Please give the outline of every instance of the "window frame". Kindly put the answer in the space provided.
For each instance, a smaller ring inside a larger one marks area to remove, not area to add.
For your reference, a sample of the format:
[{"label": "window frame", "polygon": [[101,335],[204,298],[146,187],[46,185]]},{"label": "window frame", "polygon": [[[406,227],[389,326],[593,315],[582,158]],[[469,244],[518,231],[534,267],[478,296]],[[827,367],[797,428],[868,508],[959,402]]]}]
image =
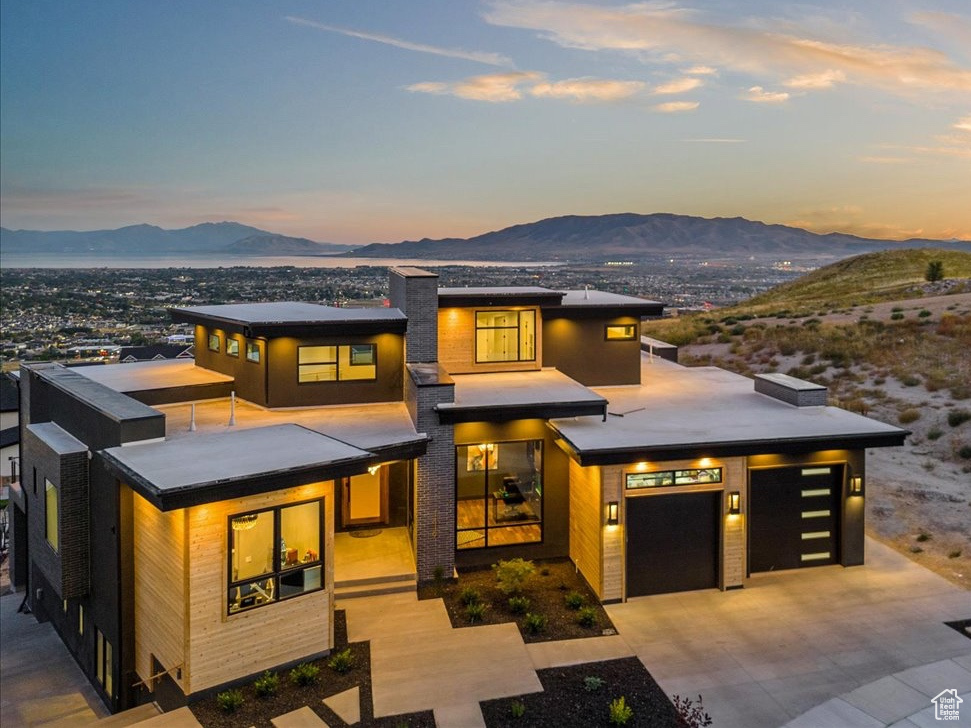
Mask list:
[{"label": "window frame", "polygon": [[[537,360],[538,337],[536,333],[536,309],[532,308],[520,309],[476,309],[473,313],[474,347],[474,363],[478,365],[521,363],[526,362],[533,362]],[[479,353],[479,331],[488,331],[491,330],[508,330],[515,331],[516,339],[516,358],[512,359],[492,360],[481,360]],[[480,326],[478,321],[479,315],[487,313],[496,314],[502,313],[516,314],[516,324],[509,326]],[[522,315],[525,313],[532,316],[533,344],[531,357],[526,358],[522,357],[523,342],[520,336],[522,325]]]},{"label": "window frame", "polygon": [[[604,329],[604,340],[609,342],[632,341],[637,341],[637,324],[605,324]],[[621,336],[611,336],[610,333],[611,329],[630,329],[630,334],[625,334]]]},{"label": "window frame", "polygon": [[[226,337],[226,355],[238,358],[240,349],[239,344],[239,340],[234,337]],[[231,344],[234,345],[231,350]]]},{"label": "window frame", "polygon": [[245,358],[247,362],[258,364],[261,364],[261,354],[259,344],[257,341],[247,340],[245,346]]},{"label": "window frame", "polygon": [[[274,506],[235,513],[228,516],[226,522],[227,544],[227,580],[224,595],[226,599],[225,613],[229,616],[244,614],[258,608],[271,605],[317,592],[326,589],[325,566],[326,518],[325,497],[316,498],[285,503]],[[245,516],[273,513],[273,533],[271,544],[280,544],[282,533],[282,512],[286,509],[305,505],[315,503],[318,507],[318,540],[317,559],[299,563],[295,566],[284,568],[285,564],[281,562],[281,549],[272,547],[272,567],[270,571],[253,578],[233,580],[233,553],[234,545],[232,523],[234,519]],[[273,600],[234,609],[229,594],[235,589],[245,587],[255,582],[264,581],[274,580],[274,596]],[[312,589],[295,594],[284,596],[280,584],[280,577],[306,571],[319,567],[321,576],[319,585]]]},{"label": "window frame", "polygon": [[[694,468],[685,468],[645,472],[631,472],[625,473],[625,490],[648,490],[653,488],[715,485],[724,483],[724,474],[723,467]],[[717,479],[702,480],[692,479],[702,472],[709,473],[716,475]]]},{"label": "window frame", "polygon": [[[297,385],[329,384],[339,382],[372,382],[378,380],[378,359],[377,344],[373,342],[366,342],[362,343],[331,343],[305,344],[297,347]],[[335,374],[334,379],[301,379],[301,368],[320,365],[333,365]],[[319,348],[332,347],[334,351],[334,360],[318,360],[301,362],[300,353],[301,349]],[[374,375],[370,377],[343,377],[341,364],[342,348],[347,349],[347,367],[352,369],[356,367],[374,367]],[[366,348],[370,351],[369,362],[355,362],[355,348],[360,349]]]},{"label": "window frame", "polygon": [[219,353],[221,350],[221,338],[218,333],[210,332],[207,338],[207,344],[208,350],[215,353]]}]

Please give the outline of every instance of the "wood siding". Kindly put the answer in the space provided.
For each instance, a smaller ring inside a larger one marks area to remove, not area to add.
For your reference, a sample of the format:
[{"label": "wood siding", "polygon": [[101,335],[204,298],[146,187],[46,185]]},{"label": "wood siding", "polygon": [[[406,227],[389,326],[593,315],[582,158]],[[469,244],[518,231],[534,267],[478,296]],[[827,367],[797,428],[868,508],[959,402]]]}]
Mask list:
[{"label": "wood siding", "polygon": [[[334,645],[332,612],[333,592],[333,483],[329,481],[161,514],[137,495],[135,532],[136,552],[136,666],[141,679],[149,678],[152,653],[169,670],[182,664],[181,689],[188,695],[277,666],[329,651]],[[233,615],[227,615],[228,573],[228,523],[229,515],[321,497],[325,499],[324,526],[324,569],[322,590]]]},{"label": "wood siding", "polygon": [[[438,315],[438,350],[439,362],[450,374],[513,371],[528,371],[541,369],[543,360],[542,337],[543,326],[541,310],[536,307],[508,306],[510,307],[448,308],[440,309]],[[534,310],[536,315],[535,328],[536,344],[534,361],[499,362],[480,364],[475,363],[475,342],[476,338],[475,321],[475,312],[487,310]]]},{"label": "wood siding", "polygon": [[603,531],[601,483],[601,471],[598,466],[582,467],[571,459],[569,465],[570,521],[570,557],[601,601],[605,599],[603,585]]},{"label": "wood siding", "polygon": [[[626,532],[624,528],[625,519],[621,514],[621,523],[617,526],[609,526],[604,529],[603,548],[603,600],[619,600],[625,597],[625,544]],[[620,504],[620,509],[623,513],[624,501],[624,491],[623,468],[619,466],[603,467],[602,480],[603,500],[600,511],[605,519],[607,502],[616,501]]]}]

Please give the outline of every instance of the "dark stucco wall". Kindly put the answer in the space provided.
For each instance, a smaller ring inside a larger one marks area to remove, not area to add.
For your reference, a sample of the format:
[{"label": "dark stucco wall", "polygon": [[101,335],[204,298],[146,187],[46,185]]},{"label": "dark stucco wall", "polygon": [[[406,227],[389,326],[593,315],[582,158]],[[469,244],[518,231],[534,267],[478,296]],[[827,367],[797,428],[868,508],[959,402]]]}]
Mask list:
[{"label": "dark stucco wall", "polygon": [[[544,310],[543,327],[543,365],[554,367],[581,383],[589,386],[633,384],[640,384],[640,358],[639,319],[631,316],[610,318],[596,317],[585,311],[582,315]],[[606,341],[604,328],[609,325],[633,325],[637,325],[637,334],[631,341]]]}]

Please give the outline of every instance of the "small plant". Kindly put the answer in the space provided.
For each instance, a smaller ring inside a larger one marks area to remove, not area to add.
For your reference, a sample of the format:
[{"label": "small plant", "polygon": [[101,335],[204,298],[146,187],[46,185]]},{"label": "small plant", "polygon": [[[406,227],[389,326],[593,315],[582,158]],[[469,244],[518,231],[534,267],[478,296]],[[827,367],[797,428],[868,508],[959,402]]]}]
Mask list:
[{"label": "small plant", "polygon": [[919,385],[921,381],[920,378],[914,375],[904,375],[900,380],[903,385],[907,387],[911,387]]},{"label": "small plant", "polygon": [[586,676],[584,679],[584,689],[588,692],[594,692],[605,686],[605,680],[598,676]]},{"label": "small plant", "polygon": [[705,728],[712,725],[712,719],[708,713],[704,712],[701,695],[698,696],[697,705],[691,698],[674,695],[672,699],[675,709],[678,713],[684,725],[688,728]]},{"label": "small plant", "polygon": [[270,697],[276,694],[279,688],[280,679],[277,674],[267,670],[258,678],[254,682],[254,691],[257,696],[263,698]]},{"label": "small plant", "polygon": [[540,613],[527,613],[524,619],[524,627],[529,634],[536,634],[541,632],[546,629],[547,621],[547,617]]},{"label": "small plant", "polygon": [[914,540],[921,543],[931,540],[932,536],[928,533],[924,531],[920,531]]},{"label": "small plant", "polygon": [[964,410],[953,410],[948,413],[948,423],[952,428],[956,428],[965,422],[971,419],[971,412]]},{"label": "small plant", "polygon": [[953,559],[959,558],[962,554],[962,550],[960,549],[955,549],[957,550],[953,550],[948,553],[948,558]]},{"label": "small plant", "polygon": [[487,605],[481,602],[474,602],[466,605],[465,614],[470,624],[473,624],[479,621],[482,621],[484,614],[487,608]]},{"label": "small plant", "polygon": [[320,670],[319,666],[313,663],[301,663],[292,669],[289,674],[291,682],[299,686],[308,686],[315,683],[318,679]]},{"label": "small plant", "polygon": [[564,600],[566,607],[571,610],[578,610],[584,605],[584,596],[574,590],[565,595]]},{"label": "small plant", "polygon": [[535,572],[534,563],[518,557],[510,560],[501,560],[492,566],[500,589],[507,594],[512,595],[521,593]]},{"label": "small plant", "polygon": [[929,310],[923,309],[918,313],[918,318],[926,318],[931,316],[932,314]]},{"label": "small plant", "polygon": [[935,441],[943,435],[943,431],[935,427],[928,431],[927,436],[926,434],[928,440]]},{"label": "small plant", "polygon": [[921,414],[919,410],[915,408],[908,408],[899,413],[898,420],[901,424],[907,424],[915,421],[920,418]]},{"label": "small plant", "polygon": [[965,459],[971,459],[971,445],[964,445],[957,450],[957,454],[960,458]]},{"label": "small plant", "polygon": [[633,711],[626,703],[625,697],[622,696],[611,701],[609,708],[609,722],[614,725],[626,725],[629,720],[633,717]]},{"label": "small plant", "polygon": [[334,655],[328,662],[328,667],[341,674],[345,674],[353,668],[354,660],[350,646]]},{"label": "small plant", "polygon": [[237,689],[233,689],[218,693],[216,698],[218,707],[225,713],[233,713],[243,705],[244,699],[242,692]]},{"label": "small plant", "polygon": [[595,608],[591,607],[584,607],[579,610],[577,614],[577,623],[582,626],[589,628],[597,625],[597,612]]},{"label": "small plant", "polygon": [[549,576],[551,572],[549,568],[544,566],[540,570],[540,574],[543,576]]},{"label": "small plant", "polygon": [[909,550],[910,552],[914,554],[918,554],[923,552],[923,548],[919,546],[911,546]]},{"label": "small plant", "polygon": [[895,312],[890,315],[891,320],[901,320],[904,318],[904,314],[900,312]]},{"label": "small plant", "polygon": [[444,576],[445,572],[443,567],[440,565],[434,568],[433,573],[433,580],[436,585],[441,585],[444,581]]},{"label": "small plant", "polygon": [[528,598],[521,596],[514,596],[509,598],[508,603],[510,611],[515,614],[525,614],[528,610],[531,603]]},{"label": "small plant", "polygon": [[510,704],[510,715],[514,718],[520,718],[524,715],[526,710],[526,706],[524,702],[520,700],[513,700]]},{"label": "small plant", "polygon": [[481,597],[477,589],[473,587],[464,587],[459,594],[459,599],[460,603],[466,606],[479,603],[481,601]]}]

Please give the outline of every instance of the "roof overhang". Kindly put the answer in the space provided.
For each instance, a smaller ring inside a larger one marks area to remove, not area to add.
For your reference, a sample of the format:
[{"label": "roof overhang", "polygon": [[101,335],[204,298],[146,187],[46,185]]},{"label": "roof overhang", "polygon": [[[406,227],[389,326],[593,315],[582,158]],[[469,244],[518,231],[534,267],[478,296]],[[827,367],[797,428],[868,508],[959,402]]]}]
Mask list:
[{"label": "roof overhang", "polygon": [[599,401],[584,401],[541,403],[528,403],[468,406],[452,403],[444,403],[436,406],[440,423],[445,424],[453,424],[473,422],[504,422],[522,419],[546,419],[593,415],[606,417],[607,400]]}]

